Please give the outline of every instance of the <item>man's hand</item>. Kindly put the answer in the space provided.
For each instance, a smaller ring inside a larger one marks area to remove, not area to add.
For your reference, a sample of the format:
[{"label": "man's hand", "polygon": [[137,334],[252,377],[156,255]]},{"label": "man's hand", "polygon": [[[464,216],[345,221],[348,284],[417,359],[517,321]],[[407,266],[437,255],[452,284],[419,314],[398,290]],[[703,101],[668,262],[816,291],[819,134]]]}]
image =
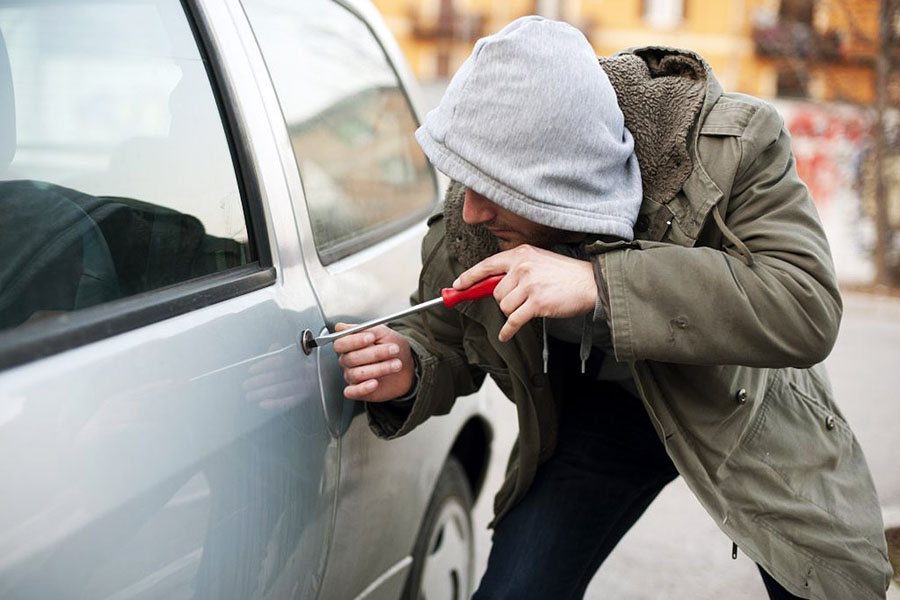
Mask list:
[{"label": "man's hand", "polygon": [[508,318],[499,335],[500,341],[507,341],[526,323],[536,317],[564,318],[584,315],[594,309],[598,293],[591,263],[562,255],[528,245],[520,245],[515,248],[498,253],[482,261],[463,273],[453,284],[454,289],[464,289],[491,275],[506,273],[492,294]]},{"label": "man's hand", "polygon": [[[409,392],[414,379],[414,363],[409,345],[405,338],[385,326],[381,325],[334,340],[334,350],[341,355],[339,363],[343,369],[345,381],[349,384],[344,390],[344,395],[349,399],[371,402],[382,402],[400,397]],[[337,332],[348,328],[352,325],[338,323],[335,328]]]}]

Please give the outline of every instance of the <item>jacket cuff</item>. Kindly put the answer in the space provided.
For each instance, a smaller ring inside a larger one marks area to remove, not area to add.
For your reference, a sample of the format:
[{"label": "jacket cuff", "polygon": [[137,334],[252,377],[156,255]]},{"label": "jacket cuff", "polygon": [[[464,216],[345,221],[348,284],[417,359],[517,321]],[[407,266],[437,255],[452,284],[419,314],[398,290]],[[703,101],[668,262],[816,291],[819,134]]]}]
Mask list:
[{"label": "jacket cuff", "polygon": [[405,394],[387,402],[392,405],[399,407],[409,407],[415,399],[419,390],[420,376],[421,370],[417,356],[413,351],[412,356],[414,364],[414,378],[409,391]]},{"label": "jacket cuff", "polygon": [[366,401],[365,406],[370,429],[380,438],[391,439],[404,435],[428,418],[424,403],[420,401],[422,397],[422,391],[427,390],[433,378],[433,370],[436,357],[428,353],[423,346],[411,338],[407,336],[417,368],[417,380],[413,385],[413,389],[406,396],[390,401],[375,403]]},{"label": "jacket cuff", "polygon": [[634,360],[633,338],[630,323],[627,317],[629,313],[625,290],[625,279],[626,275],[623,264],[623,258],[626,252],[620,251],[603,253],[597,256],[598,271],[603,275],[598,286],[600,296],[603,303],[615,357],[617,361],[629,361]]}]

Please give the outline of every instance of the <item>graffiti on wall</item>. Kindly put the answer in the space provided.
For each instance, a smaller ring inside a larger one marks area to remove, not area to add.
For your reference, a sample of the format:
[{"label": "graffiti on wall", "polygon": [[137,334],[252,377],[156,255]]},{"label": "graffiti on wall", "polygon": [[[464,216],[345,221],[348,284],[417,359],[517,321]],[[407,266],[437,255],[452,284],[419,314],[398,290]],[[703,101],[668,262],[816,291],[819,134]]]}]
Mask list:
[{"label": "graffiti on wall", "polygon": [[863,282],[871,279],[873,272],[871,255],[874,233],[871,220],[864,209],[861,180],[871,145],[870,133],[874,121],[871,111],[858,106],[831,104],[822,104],[804,101],[776,101],[776,107],[783,116],[786,126],[792,137],[792,146],[798,172],[809,188],[829,239],[839,279],[844,281]]},{"label": "graffiti on wall", "polygon": [[783,102],[778,106],[785,119],[785,124],[792,137],[792,144],[798,172],[810,189],[811,194],[818,206],[823,207],[839,195],[859,196],[859,180],[863,158],[870,143],[871,115],[865,110],[856,106],[818,104],[810,102]]}]

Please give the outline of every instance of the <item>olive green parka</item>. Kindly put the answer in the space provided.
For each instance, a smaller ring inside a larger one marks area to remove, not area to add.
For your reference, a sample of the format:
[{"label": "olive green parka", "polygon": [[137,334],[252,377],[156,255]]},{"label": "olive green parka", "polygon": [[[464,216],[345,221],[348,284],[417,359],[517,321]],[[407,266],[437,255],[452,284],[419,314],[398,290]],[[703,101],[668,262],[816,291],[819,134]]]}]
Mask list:
[{"label": "olive green parka", "polygon": [[[771,106],[753,97],[724,93],[704,60],[691,52],[654,47],[628,50],[599,62],[611,80],[635,143],[642,174],[644,196],[633,242],[589,241],[584,247],[598,267],[599,285],[617,361],[629,362],[636,386],[652,422],[680,474],[721,530],[790,592],[804,598],[836,600],[884,598],[890,575],[879,504],[863,453],[835,403],[822,361],[829,354],[837,334],[842,308],[828,245],[806,186],[799,180],[783,120]],[[456,398],[476,391],[488,373],[517,407],[519,433],[505,481],[495,499],[495,523],[526,493],[538,466],[554,452],[560,412],[543,369],[540,319],[503,344],[496,338],[506,319],[495,302],[485,299],[394,324],[410,341],[420,366],[419,391],[412,405],[368,404],[369,423],[376,434],[389,439],[407,433],[430,416],[448,413]],[[414,301],[435,297],[467,268],[498,250],[485,228],[465,224],[460,217],[464,188],[453,184],[442,207],[431,219],[423,247],[423,272]]]}]

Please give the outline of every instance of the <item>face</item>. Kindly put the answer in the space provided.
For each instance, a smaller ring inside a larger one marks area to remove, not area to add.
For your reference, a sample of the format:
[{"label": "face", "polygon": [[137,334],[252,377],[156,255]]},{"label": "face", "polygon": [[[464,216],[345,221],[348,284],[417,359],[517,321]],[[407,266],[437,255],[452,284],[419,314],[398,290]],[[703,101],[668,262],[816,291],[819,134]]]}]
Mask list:
[{"label": "face", "polygon": [[585,236],[583,234],[557,229],[533,222],[498,205],[471,189],[467,188],[463,210],[463,220],[469,224],[482,224],[495,236],[501,250],[508,250],[522,244],[529,244],[547,249],[555,244],[578,241]]}]

